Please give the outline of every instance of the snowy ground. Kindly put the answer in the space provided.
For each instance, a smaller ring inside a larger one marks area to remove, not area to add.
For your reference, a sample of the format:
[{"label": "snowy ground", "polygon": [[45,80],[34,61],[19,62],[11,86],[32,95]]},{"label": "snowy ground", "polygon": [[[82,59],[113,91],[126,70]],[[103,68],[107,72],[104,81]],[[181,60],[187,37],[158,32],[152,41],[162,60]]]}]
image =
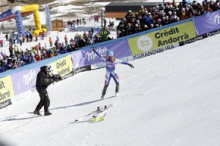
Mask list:
[{"label": "snowy ground", "polygon": [[[113,98],[115,85],[113,81],[110,83],[105,100],[99,100],[104,81],[105,69],[95,70],[78,74],[72,77],[50,86],[48,90],[51,101],[50,111],[54,114],[52,116],[35,118],[32,114],[28,113],[33,111],[39,100],[38,94],[34,91],[23,95],[26,99],[0,110],[0,136],[2,140],[10,145],[23,146],[53,146],[63,145],[86,146],[144,146],[148,145],[155,146],[220,146],[220,92],[219,88],[220,82],[220,50],[218,44],[220,38],[220,34],[200,41],[158,54],[130,62],[136,67],[133,69],[123,65],[117,65],[117,71],[120,77],[120,95]],[[74,120],[87,114],[96,109],[97,106],[109,105],[113,104],[108,113],[104,121],[95,123],[86,123],[69,124]]]},{"label": "snowy ground", "polygon": [[[118,65],[117,69],[120,79],[120,95],[113,98],[115,85],[112,80],[105,100],[99,101],[104,82],[105,69],[95,70],[78,74],[72,77],[50,86],[48,90],[51,101],[50,111],[54,114],[48,117],[41,117],[37,118],[28,112],[33,111],[39,100],[38,94],[34,91],[19,96],[26,99],[0,110],[0,142],[3,141],[9,145],[24,146],[55,146],[59,145],[94,146],[122,146],[126,145],[131,146],[135,145],[142,146],[150,145],[155,146],[168,146],[172,145],[177,146],[220,146],[220,102],[219,98],[220,92],[219,88],[220,82],[219,71],[220,73],[220,50],[217,45],[220,38],[220,34],[216,36],[168,51],[131,62],[135,66],[134,70],[122,65]],[[74,120],[87,114],[96,109],[97,106],[109,105],[113,104],[108,113],[104,121],[96,123],[87,123],[69,124]],[[56,35],[60,36],[61,42],[66,34],[69,38],[74,36],[77,32],[62,33],[60,32],[53,32],[49,35],[55,39]],[[37,42],[32,43],[25,43],[21,49],[31,48],[29,46],[34,46]],[[0,50],[7,52],[9,47],[7,45]],[[40,40],[39,42],[48,44],[48,37],[44,41]],[[92,25],[99,25],[93,22],[91,22]],[[65,0],[66,4],[70,0]]]}]

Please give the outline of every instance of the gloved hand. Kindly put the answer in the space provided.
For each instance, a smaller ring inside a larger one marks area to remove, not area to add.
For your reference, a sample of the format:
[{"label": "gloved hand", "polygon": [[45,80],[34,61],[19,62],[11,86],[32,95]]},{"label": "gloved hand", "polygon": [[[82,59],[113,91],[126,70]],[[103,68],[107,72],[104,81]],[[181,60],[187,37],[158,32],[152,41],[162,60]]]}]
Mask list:
[{"label": "gloved hand", "polygon": [[54,74],[53,77],[54,82],[55,81],[59,81],[63,79],[59,74]]},{"label": "gloved hand", "polygon": [[61,76],[60,75],[58,79],[60,80],[63,80],[63,77]]},{"label": "gloved hand", "polygon": [[128,65],[132,68],[133,68],[135,67],[131,64]]},{"label": "gloved hand", "polygon": [[93,46],[92,50],[95,52],[95,48]]}]

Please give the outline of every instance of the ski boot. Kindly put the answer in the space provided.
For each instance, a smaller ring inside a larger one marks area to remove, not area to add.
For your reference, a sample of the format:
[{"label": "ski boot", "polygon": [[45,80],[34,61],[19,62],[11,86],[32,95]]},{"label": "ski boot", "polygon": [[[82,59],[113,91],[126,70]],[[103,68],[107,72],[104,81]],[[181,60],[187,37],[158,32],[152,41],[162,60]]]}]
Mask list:
[{"label": "ski boot", "polygon": [[116,98],[118,96],[119,88],[119,84],[116,84],[115,95]]},{"label": "ski boot", "polygon": [[103,121],[104,119],[104,117],[102,115],[99,120],[99,121]]},{"label": "ski boot", "polygon": [[98,120],[97,116],[93,116],[93,117],[92,121],[95,122],[99,121]]},{"label": "ski boot", "polygon": [[102,111],[100,107],[97,107],[96,113],[97,112],[101,112]]},{"label": "ski boot", "polygon": [[108,86],[106,84],[103,89],[101,99],[104,99],[105,94]]}]

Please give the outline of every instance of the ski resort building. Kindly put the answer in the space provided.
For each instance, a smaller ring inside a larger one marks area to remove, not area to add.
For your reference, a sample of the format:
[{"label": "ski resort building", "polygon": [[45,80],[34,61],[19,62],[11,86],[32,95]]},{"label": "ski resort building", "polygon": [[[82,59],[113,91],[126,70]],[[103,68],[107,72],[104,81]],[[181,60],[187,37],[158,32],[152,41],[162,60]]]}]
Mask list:
[{"label": "ski resort building", "polygon": [[155,6],[159,4],[159,2],[134,2],[118,3],[114,2],[112,3],[111,3],[105,6],[105,16],[106,18],[110,18],[123,19],[127,13],[129,9],[130,10],[134,13],[139,11],[142,5],[143,6],[146,8],[154,7]]},{"label": "ski resort building", "polygon": [[8,0],[1,0],[0,3],[0,13],[1,13],[7,10],[8,8],[9,10]]}]

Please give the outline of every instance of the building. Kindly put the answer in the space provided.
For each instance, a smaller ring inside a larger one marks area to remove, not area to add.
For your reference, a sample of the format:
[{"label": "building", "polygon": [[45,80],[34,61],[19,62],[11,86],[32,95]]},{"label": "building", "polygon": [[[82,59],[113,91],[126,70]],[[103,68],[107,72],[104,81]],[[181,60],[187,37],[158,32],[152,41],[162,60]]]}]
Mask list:
[{"label": "building", "polygon": [[134,2],[118,3],[113,3],[115,2],[111,3],[105,6],[105,17],[108,18],[112,18],[121,19],[125,18],[126,13],[127,15],[128,10],[130,10],[134,13],[139,11],[141,6],[147,7],[147,8],[156,6],[160,3],[158,2]]},{"label": "building", "polygon": [[52,21],[52,31],[63,31],[63,20],[56,20],[58,19]]},{"label": "building", "polygon": [[0,13],[2,13],[9,9],[8,0],[0,0]]}]

